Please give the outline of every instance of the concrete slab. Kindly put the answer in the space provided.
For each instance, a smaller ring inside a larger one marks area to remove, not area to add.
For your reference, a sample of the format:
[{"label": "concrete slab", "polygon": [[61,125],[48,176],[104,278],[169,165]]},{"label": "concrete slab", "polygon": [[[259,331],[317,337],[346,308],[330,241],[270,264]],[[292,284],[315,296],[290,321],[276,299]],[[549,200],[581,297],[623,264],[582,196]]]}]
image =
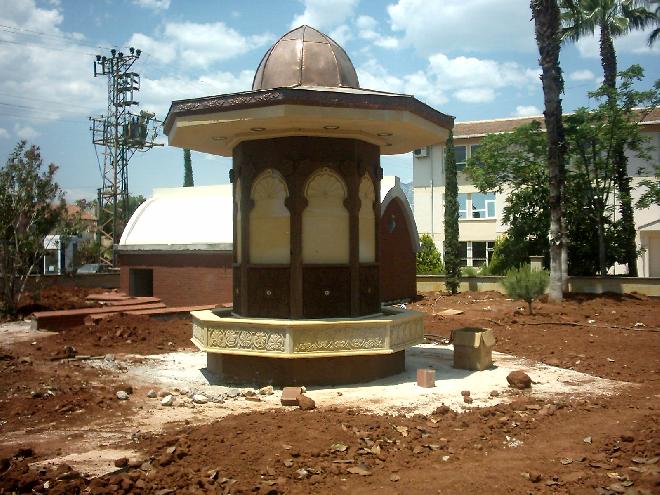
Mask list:
[{"label": "concrete slab", "polygon": [[[631,384],[600,378],[570,370],[550,366],[500,353],[493,353],[494,366],[484,371],[459,370],[452,367],[453,359],[452,346],[421,344],[406,350],[406,369],[404,373],[364,384],[332,387],[307,387],[307,394],[316,401],[318,407],[331,406],[355,407],[372,413],[405,414],[429,414],[437,407],[444,404],[459,412],[469,407],[490,405],[510,400],[511,394],[520,393],[509,388],[506,377],[513,370],[521,369],[528,373],[534,383],[532,389],[525,393],[542,398],[551,399],[561,396],[584,396],[616,393],[618,389]],[[150,356],[139,363],[128,366],[128,379],[137,380],[164,387],[177,387],[195,390],[214,396],[225,394],[230,388],[217,380],[206,368],[206,356],[204,352],[180,353]],[[430,368],[436,371],[436,388],[423,388],[418,386],[416,373],[419,368]],[[473,403],[466,405],[460,392],[465,390],[470,390]],[[490,397],[492,390],[499,391],[499,397]]]}]

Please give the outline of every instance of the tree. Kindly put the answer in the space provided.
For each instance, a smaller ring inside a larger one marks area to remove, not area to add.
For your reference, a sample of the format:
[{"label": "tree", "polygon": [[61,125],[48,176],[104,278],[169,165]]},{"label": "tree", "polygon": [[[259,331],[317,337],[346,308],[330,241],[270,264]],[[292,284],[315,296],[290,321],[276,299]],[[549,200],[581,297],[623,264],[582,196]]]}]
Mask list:
[{"label": "tree", "polygon": [[[616,91],[616,105],[612,107],[604,89],[590,93],[594,107],[580,109],[573,115],[566,118],[566,161],[564,210],[563,215],[570,244],[569,263],[571,273],[577,275],[592,275],[599,271],[603,273],[616,261],[624,260],[624,244],[618,223],[611,222],[614,165],[612,149],[614,141],[623,140],[626,150],[649,162],[651,158],[638,124],[657,103],[660,98],[660,82],[650,91],[636,91],[633,86],[642,76],[641,67],[634,66],[620,74],[622,83]],[[547,141],[539,122],[517,127],[512,133],[488,135],[482,140],[477,159],[470,159],[465,171],[480,191],[496,190],[507,195],[503,216],[504,223],[508,225],[507,236],[496,245],[497,258],[490,273],[500,273],[504,270],[517,266],[531,254],[546,255],[549,248],[546,234],[550,223],[549,193],[545,158],[547,154]],[[658,181],[649,177],[647,189],[642,197],[648,202],[652,202]]]},{"label": "tree", "polygon": [[540,57],[539,63],[542,69],[541,77],[543,88],[545,109],[544,113],[548,146],[547,164],[549,179],[550,235],[550,283],[549,296],[551,300],[561,301],[563,297],[562,256],[562,248],[564,244],[562,222],[562,194],[564,178],[564,131],[562,117],[561,95],[564,85],[559,60],[561,38],[560,23],[560,11],[556,0],[531,0],[530,5],[535,24],[535,34]]},{"label": "tree", "polygon": [[44,168],[40,150],[37,146],[28,146],[24,140],[15,146],[4,167],[0,171],[0,265],[2,273],[3,293],[3,311],[11,316],[16,315],[29,274],[32,273],[44,254],[44,238],[59,223],[64,211],[63,193],[54,179],[57,169],[57,165],[51,164]]},{"label": "tree", "polygon": [[193,187],[194,185],[193,171],[191,161],[191,156],[190,149],[184,148],[184,180],[183,187]]},{"label": "tree", "polygon": [[513,299],[521,299],[527,302],[528,306],[528,314],[533,315],[532,302],[544,293],[548,286],[549,280],[548,272],[544,270],[532,270],[530,264],[526,264],[520,267],[512,269],[507,272],[506,276],[501,282],[506,291],[507,295]]},{"label": "tree", "polygon": [[443,265],[441,256],[432,238],[429,234],[423,234],[420,239],[420,248],[416,255],[416,270],[418,274],[437,274],[443,272]]},{"label": "tree", "polygon": [[456,294],[460,283],[461,272],[460,268],[459,245],[459,225],[458,221],[459,215],[458,192],[457,172],[453,140],[453,134],[451,130],[446,143],[445,170],[444,241],[444,253],[446,277],[445,285],[448,291],[452,294]]},{"label": "tree", "polygon": [[547,139],[539,121],[534,121],[529,124],[520,126],[510,133],[488,135],[482,141],[478,151],[478,157],[472,157],[468,162],[465,172],[477,188],[482,192],[493,191],[506,194],[506,203],[503,209],[503,221],[508,227],[506,237],[496,242],[497,258],[493,252],[494,266],[488,270],[493,274],[503,274],[509,269],[528,262],[530,255],[547,255],[549,245],[548,240],[548,232],[550,223],[548,179],[548,171],[546,163],[547,151]]},{"label": "tree", "polygon": [[[658,84],[651,91],[638,91],[634,89],[634,83],[643,79],[643,69],[635,64],[627,70],[620,73],[621,85],[613,90],[604,84],[597,91],[588,93],[598,104],[595,108],[589,109],[584,107],[577,109],[575,113],[566,117],[567,140],[571,158],[570,162],[575,181],[583,190],[573,197],[583,197],[585,212],[590,216],[598,235],[598,247],[599,271],[602,276],[607,273],[608,262],[607,258],[606,225],[611,214],[611,198],[614,192],[613,187],[620,177],[618,168],[620,150],[626,150],[639,156],[649,158],[646,143],[639,130],[638,122],[659,100]],[[628,219],[622,217],[616,226],[618,241],[621,251],[615,258],[618,262],[628,263],[630,275],[629,230],[633,231],[633,245],[635,249],[632,261],[635,265],[635,274],[637,253],[634,240],[635,228],[633,217],[631,226]],[[636,110],[637,106],[646,106],[647,110]]]},{"label": "tree", "polygon": [[[648,45],[651,46],[655,43],[657,39],[660,34],[660,27],[656,27],[649,36],[648,41]],[[654,13],[656,18],[656,26],[659,22],[660,16],[660,0],[652,0],[651,3],[655,5]]]},{"label": "tree", "polygon": [[[564,25],[563,38],[576,41],[585,36],[594,34],[597,27],[600,31],[600,56],[604,79],[604,87],[608,89],[611,103],[616,89],[617,59],[613,39],[626,34],[633,30],[646,28],[658,22],[657,14],[647,9],[649,2],[640,0],[562,0],[563,13],[562,17]],[[632,206],[630,180],[627,169],[627,160],[624,146],[620,143],[616,143],[613,149],[615,168],[615,180],[620,202],[621,221],[620,226],[625,244],[625,255],[629,276],[637,276],[637,250],[635,240],[634,214]]]}]

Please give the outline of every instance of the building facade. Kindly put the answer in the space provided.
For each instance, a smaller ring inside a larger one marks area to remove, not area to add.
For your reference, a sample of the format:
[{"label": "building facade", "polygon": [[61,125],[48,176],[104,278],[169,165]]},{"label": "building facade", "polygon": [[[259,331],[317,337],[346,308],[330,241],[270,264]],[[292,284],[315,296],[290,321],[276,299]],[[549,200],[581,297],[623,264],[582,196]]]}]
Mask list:
[{"label": "building facade", "polygon": [[[506,191],[500,194],[493,192],[482,193],[473,185],[462,171],[470,157],[476,152],[483,138],[492,133],[512,132],[518,126],[530,123],[535,120],[544,123],[543,115],[530,117],[463,122],[456,122],[454,129],[454,142],[458,174],[459,198],[459,237],[462,265],[478,267],[488,263],[492,255],[495,240],[507,231],[507,226],[502,222],[503,210],[506,200]],[[439,250],[443,252],[444,238],[445,146],[435,145],[413,152],[413,176],[414,214],[419,234],[430,234]],[[645,277],[660,277],[660,206],[653,205],[645,209],[635,209],[635,222],[637,233],[637,244],[641,251],[638,261],[638,275]],[[660,109],[655,109],[640,123],[643,135],[647,138],[650,149],[648,160],[630,154],[628,166],[633,190],[633,204],[638,200],[644,189],[639,186],[641,181],[653,176],[654,166],[660,163]],[[625,273],[626,266],[615,265],[611,270],[612,275]],[[615,206],[614,215],[618,215],[618,198],[614,194],[611,201]]]}]

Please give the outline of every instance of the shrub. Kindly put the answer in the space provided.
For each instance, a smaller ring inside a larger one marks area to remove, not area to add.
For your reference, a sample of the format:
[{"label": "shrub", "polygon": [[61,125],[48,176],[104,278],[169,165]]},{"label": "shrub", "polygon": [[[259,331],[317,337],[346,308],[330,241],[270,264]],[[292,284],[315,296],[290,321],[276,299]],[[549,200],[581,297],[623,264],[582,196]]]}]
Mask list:
[{"label": "shrub", "polygon": [[501,282],[509,296],[514,299],[521,299],[527,302],[529,314],[533,314],[532,301],[542,295],[548,287],[549,281],[549,273],[545,270],[532,270],[530,264],[525,264],[518,268],[510,269],[507,273],[505,278]]},{"label": "shrub", "polygon": [[461,272],[462,276],[467,277],[477,277],[478,273],[476,268],[471,266],[461,267]]},{"label": "shrub", "polygon": [[416,270],[418,274],[438,274],[443,272],[444,268],[441,256],[431,236],[427,234],[423,234],[420,239],[420,248],[416,256]]}]

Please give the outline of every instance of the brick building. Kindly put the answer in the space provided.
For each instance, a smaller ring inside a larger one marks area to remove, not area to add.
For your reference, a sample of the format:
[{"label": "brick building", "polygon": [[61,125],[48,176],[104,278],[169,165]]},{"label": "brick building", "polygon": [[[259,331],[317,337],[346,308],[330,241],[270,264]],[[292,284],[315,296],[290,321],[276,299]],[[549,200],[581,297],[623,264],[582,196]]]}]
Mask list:
[{"label": "brick building", "polygon": [[132,216],[123,233],[119,247],[120,285],[122,291],[133,296],[156,296],[169,306],[215,304],[232,302],[232,190],[230,184],[213,186],[155,189],[153,197],[142,204]]}]

